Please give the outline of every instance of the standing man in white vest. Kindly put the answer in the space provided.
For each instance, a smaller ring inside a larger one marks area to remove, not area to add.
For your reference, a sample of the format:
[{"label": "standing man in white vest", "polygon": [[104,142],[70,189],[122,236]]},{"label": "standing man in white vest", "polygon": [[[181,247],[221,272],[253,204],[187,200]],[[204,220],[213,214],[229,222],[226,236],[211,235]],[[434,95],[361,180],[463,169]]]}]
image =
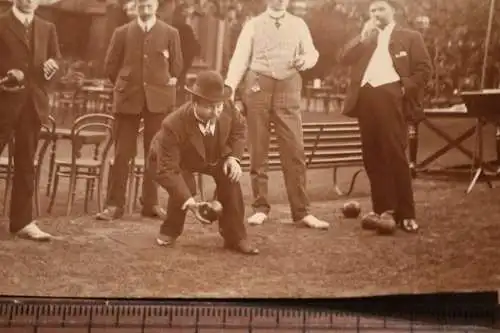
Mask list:
[{"label": "standing man in white vest", "polygon": [[247,120],[249,147],[251,162],[251,177],[254,214],[248,218],[248,224],[262,224],[267,218],[270,211],[270,205],[268,201],[268,181],[267,170],[270,133],[269,128],[272,121],[278,139],[282,169],[293,221],[317,229],[328,229],[329,223],[318,219],[309,212],[309,197],[306,192],[306,170],[302,128],[302,118],[300,109],[302,81],[299,71],[307,70],[315,65],[319,57],[308,28],[303,19],[287,12],[289,0],[267,0],[267,11],[247,21],[240,34],[230,63],[225,83],[232,88],[234,92],[243,80],[242,98],[247,110]]}]

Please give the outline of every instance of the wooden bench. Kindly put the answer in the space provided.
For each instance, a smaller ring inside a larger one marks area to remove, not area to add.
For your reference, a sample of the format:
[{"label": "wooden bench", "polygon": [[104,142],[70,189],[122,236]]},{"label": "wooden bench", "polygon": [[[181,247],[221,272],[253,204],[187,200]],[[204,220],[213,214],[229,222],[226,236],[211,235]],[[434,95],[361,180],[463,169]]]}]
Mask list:
[{"label": "wooden bench", "polygon": [[[341,122],[303,123],[303,138],[307,169],[333,169],[333,185],[337,194],[342,196],[349,195],[354,188],[355,182],[359,174],[364,170],[361,146],[360,130],[357,121]],[[281,170],[281,164],[278,143],[272,127],[268,157],[268,167],[269,171]],[[338,183],[338,170],[345,167],[358,167],[351,179],[349,187],[346,191],[342,191]],[[244,171],[249,171],[250,167],[250,156],[246,151],[241,162]],[[203,188],[200,182],[200,193],[203,193]]]}]

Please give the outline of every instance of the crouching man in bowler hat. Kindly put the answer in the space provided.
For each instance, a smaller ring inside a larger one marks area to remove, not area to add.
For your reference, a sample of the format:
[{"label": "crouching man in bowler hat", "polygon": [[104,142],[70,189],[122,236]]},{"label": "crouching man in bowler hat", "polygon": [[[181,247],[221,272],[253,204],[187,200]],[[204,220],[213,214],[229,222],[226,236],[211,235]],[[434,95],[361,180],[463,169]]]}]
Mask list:
[{"label": "crouching man in bowler hat", "polygon": [[199,205],[193,197],[196,192],[196,183],[193,173],[201,173],[213,176],[217,187],[216,194],[223,207],[223,211],[219,221],[219,230],[223,238],[225,248],[248,255],[258,254],[258,250],[249,244],[244,223],[244,205],[241,187],[239,182],[242,172],[239,162],[244,151],[246,136],[246,125],[243,117],[235,108],[224,106],[232,94],[232,89],[225,85],[221,75],[213,71],[204,71],[199,74],[192,89],[185,88],[192,96],[192,101],[186,103],[163,120],[160,131],[155,135],[149,152],[147,170],[151,172],[157,183],[169,193],[167,215],[160,229],[157,244],[165,246],[173,245],[183,231],[187,210],[195,211]]}]

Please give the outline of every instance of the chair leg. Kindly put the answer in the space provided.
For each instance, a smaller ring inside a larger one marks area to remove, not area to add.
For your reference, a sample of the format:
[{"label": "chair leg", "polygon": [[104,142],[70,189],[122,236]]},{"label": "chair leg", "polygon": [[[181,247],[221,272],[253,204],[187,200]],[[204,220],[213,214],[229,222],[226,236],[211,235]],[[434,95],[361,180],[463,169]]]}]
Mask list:
[{"label": "chair leg", "polygon": [[46,196],[49,196],[51,191],[52,182],[54,175],[55,160],[57,147],[57,142],[58,141],[54,140],[51,146],[51,150],[49,160],[49,167],[47,185],[46,192]]},{"label": "chair leg", "polygon": [[88,213],[88,208],[89,198],[91,194],[90,195],[90,190],[91,180],[89,179],[88,178],[85,182],[85,187],[84,204],[84,211],[87,215]]},{"label": "chair leg", "polygon": [[205,201],[204,188],[204,182],[203,175],[200,173],[198,173],[198,185],[200,193],[200,197],[201,201]]},{"label": "chair leg", "polygon": [[35,180],[34,193],[33,197],[35,209],[35,213],[37,217],[40,216],[40,190],[40,176],[39,167],[37,167],[35,176]]},{"label": "chair leg", "polygon": [[135,178],[134,192],[133,205],[135,210],[137,208],[137,204],[139,188],[141,185],[141,177],[140,175],[136,175]]},{"label": "chair leg", "polygon": [[5,180],[4,194],[3,203],[2,215],[5,216],[6,216],[7,212],[7,206],[9,203],[10,196],[11,192],[10,187],[10,180],[8,177],[10,177],[10,175],[7,175],[7,178]]},{"label": "chair leg", "polygon": [[69,185],[68,195],[66,209],[66,214],[68,217],[71,213],[72,208],[74,201],[76,193],[76,174],[78,170],[73,166],[70,174]]},{"label": "chair leg", "polygon": [[47,207],[47,211],[49,214],[53,211],[52,210],[55,200],[56,194],[58,190],[59,180],[59,169],[60,168],[56,167],[54,178],[54,182],[52,188],[52,192],[48,208]]},{"label": "chair leg", "polygon": [[[90,187],[89,199],[93,200],[95,192],[95,188],[96,184],[95,185],[96,179],[97,178],[91,178],[93,179],[89,179],[90,183],[89,187]],[[98,172],[99,171],[94,168],[91,170],[91,174],[95,177],[97,177]]]},{"label": "chair leg", "polygon": [[128,214],[133,214],[133,190],[134,179],[133,170],[131,170],[128,175],[127,184],[126,204]]},{"label": "chair leg", "polygon": [[97,208],[98,212],[101,212],[102,210],[102,196],[103,178],[103,170],[102,170],[100,171],[99,172],[97,182],[97,199],[96,197],[97,204]]},{"label": "chair leg", "polygon": [[5,216],[7,213],[7,206],[10,200],[11,191],[12,177],[12,171],[10,170],[11,171],[7,171],[7,176],[6,174],[4,193],[3,206],[3,210],[2,214]]}]

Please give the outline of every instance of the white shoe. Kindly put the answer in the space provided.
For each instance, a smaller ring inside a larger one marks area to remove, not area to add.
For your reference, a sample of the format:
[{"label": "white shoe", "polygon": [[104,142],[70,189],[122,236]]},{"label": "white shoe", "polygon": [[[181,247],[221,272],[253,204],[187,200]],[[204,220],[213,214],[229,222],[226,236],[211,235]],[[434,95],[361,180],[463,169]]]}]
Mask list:
[{"label": "white shoe", "polygon": [[264,221],[267,220],[267,216],[266,214],[261,212],[258,212],[254,214],[247,219],[248,224],[255,225],[259,225],[263,224]]},{"label": "white shoe", "polygon": [[37,226],[35,221],[33,221],[22,229],[16,233],[16,236],[22,238],[38,241],[49,241],[54,238],[53,237],[52,235],[43,231]]},{"label": "white shoe", "polygon": [[175,244],[176,239],[165,235],[159,234],[156,239],[157,244],[160,246],[171,246]]},{"label": "white shoe", "polygon": [[317,219],[315,216],[311,215],[307,215],[300,221],[303,223],[307,226],[314,229],[327,229],[329,228],[329,224],[328,222]]}]

